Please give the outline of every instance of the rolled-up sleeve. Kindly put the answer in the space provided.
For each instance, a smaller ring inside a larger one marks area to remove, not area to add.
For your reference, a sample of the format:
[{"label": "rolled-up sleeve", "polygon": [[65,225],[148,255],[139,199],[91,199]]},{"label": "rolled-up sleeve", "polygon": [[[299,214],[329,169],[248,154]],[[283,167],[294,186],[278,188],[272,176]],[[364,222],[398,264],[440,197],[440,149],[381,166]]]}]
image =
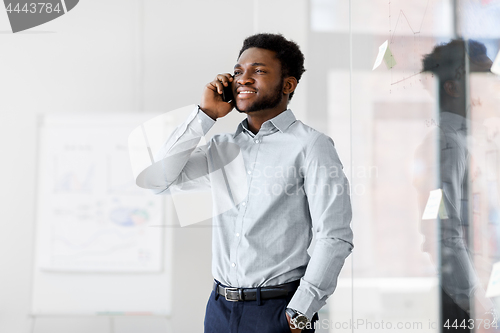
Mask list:
[{"label": "rolled-up sleeve", "polygon": [[316,242],[314,250],[298,289],[287,306],[302,313],[310,319],[319,309],[325,305],[327,298],[335,291],[338,276],[346,258],[351,252],[353,248],[353,236],[350,224],[352,216],[349,185],[333,142],[328,136],[319,133],[308,146],[304,174],[304,190],[306,194],[312,221],[312,227],[315,234]]}]

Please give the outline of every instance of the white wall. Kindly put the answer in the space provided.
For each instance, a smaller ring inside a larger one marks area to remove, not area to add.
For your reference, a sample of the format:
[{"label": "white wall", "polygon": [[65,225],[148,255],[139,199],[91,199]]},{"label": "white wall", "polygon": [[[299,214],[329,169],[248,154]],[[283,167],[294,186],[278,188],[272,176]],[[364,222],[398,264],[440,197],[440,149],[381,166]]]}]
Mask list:
[{"label": "white wall", "polygon": [[[166,111],[185,105],[198,102],[203,86],[219,72],[231,70],[243,39],[256,31],[280,32],[302,45],[307,57],[307,1],[274,0],[270,1],[195,0],[113,0],[97,1],[83,0],[69,13],[53,21],[22,33],[11,34],[6,12],[0,10],[0,78],[0,149],[2,153],[0,197],[2,218],[0,232],[0,333],[29,332],[33,327],[29,315],[30,309],[35,225],[37,138],[37,115],[47,113],[112,113]],[[175,332],[202,332],[205,304],[211,288],[210,255],[210,228],[177,228],[173,230],[174,246],[173,278],[174,284],[172,325]],[[106,318],[44,318],[36,321],[35,332],[107,332],[111,326]],[[114,324],[115,332],[155,332],[166,325],[161,320],[144,318],[117,319]],[[300,118],[305,119],[305,86],[291,104]]]}]

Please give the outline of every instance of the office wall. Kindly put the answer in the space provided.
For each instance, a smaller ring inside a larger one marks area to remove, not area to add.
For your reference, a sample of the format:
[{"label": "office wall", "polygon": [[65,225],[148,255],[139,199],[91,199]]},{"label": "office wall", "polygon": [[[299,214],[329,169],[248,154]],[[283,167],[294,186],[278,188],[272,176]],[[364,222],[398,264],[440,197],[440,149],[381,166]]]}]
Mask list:
[{"label": "office wall", "polygon": [[[116,113],[168,111],[190,103],[198,103],[203,86],[219,72],[231,70],[244,37],[258,31],[281,32],[298,42],[307,50],[307,2],[278,0],[241,2],[227,0],[169,1],[163,0],[117,0],[95,1],[85,0],[63,17],[25,32],[12,35],[6,13],[0,10],[0,37],[2,48],[0,59],[0,90],[0,140],[2,185],[0,191],[2,219],[0,230],[0,332],[7,332],[60,332],[107,332],[111,325],[107,318],[42,318],[33,323],[30,313],[34,252],[37,158],[37,115],[48,113]],[[173,293],[174,310],[171,323],[174,332],[201,332],[205,306],[211,288],[210,255],[210,228],[174,228]],[[117,318],[113,325],[116,332],[156,331],[166,326],[161,319],[136,318]],[[293,106],[303,120],[306,94],[305,88],[294,98]],[[240,118],[235,117],[220,126],[229,131]]]}]

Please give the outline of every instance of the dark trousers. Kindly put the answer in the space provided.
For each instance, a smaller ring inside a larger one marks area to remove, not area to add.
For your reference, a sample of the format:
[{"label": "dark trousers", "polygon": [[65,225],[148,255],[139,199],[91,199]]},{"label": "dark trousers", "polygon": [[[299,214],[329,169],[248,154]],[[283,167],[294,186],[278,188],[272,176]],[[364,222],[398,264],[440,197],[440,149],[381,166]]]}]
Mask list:
[{"label": "dark trousers", "polygon": [[[471,331],[469,327],[471,323],[469,314],[464,310],[441,288],[441,298],[442,316],[441,332],[457,332],[470,333]],[[456,322],[455,327],[451,326]],[[445,327],[446,324],[449,328]],[[464,325],[461,327],[460,325]]]},{"label": "dark trousers", "polygon": [[[204,333],[290,333],[291,331],[288,324],[285,312],[286,307],[293,295],[291,292],[287,297],[261,300],[259,306],[258,301],[246,301],[234,302],[228,301],[222,296],[216,297],[215,291],[212,291],[207,305],[204,326]],[[315,333],[314,328],[302,330],[303,333]],[[315,314],[312,321],[312,327],[314,327],[314,322],[318,320],[318,315]]]}]

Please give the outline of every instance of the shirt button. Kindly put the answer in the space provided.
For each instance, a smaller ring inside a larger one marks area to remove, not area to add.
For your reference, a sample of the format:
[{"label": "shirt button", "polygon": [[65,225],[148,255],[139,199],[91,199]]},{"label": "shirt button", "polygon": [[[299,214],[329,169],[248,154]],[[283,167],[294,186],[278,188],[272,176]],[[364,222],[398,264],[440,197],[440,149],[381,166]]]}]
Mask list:
[{"label": "shirt button", "polygon": [[200,119],[198,119],[198,122],[201,123],[203,121]]},{"label": "shirt button", "polygon": [[232,263],[231,266],[234,267],[237,265],[234,263]]},{"label": "shirt button", "polygon": [[238,233],[236,233],[236,237],[239,237],[241,235]]},{"label": "shirt button", "polygon": [[250,176],[251,172],[251,171],[247,171],[247,172]]},{"label": "shirt button", "polygon": [[244,202],[243,201],[242,206],[245,206],[246,204],[246,202]]},{"label": "shirt button", "polygon": [[255,143],[259,143],[260,142],[257,138],[257,140],[255,140]]}]

